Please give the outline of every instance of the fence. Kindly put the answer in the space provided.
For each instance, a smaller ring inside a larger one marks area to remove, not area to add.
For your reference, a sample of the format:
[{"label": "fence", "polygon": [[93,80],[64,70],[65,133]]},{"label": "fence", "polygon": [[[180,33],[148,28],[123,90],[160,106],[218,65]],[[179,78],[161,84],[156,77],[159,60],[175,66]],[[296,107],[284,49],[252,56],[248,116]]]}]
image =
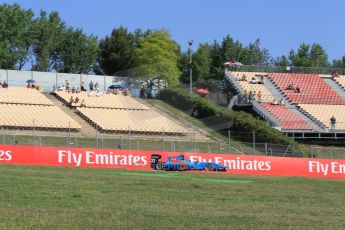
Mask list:
[{"label": "fence", "polygon": [[148,150],[159,151],[182,152],[217,153],[254,155],[267,156],[306,157],[319,158],[336,158],[345,159],[345,148],[328,148],[315,147],[312,145],[306,145],[301,149],[296,149],[293,139],[290,144],[269,143],[258,133],[254,133],[229,131],[209,133],[206,135],[212,138],[205,138],[205,135],[196,130],[194,133],[190,133],[185,136],[175,136],[162,133],[159,135],[142,135],[129,132],[115,133],[110,134],[101,132],[94,130],[94,134],[85,136],[78,132],[62,131],[56,132],[38,130],[34,128],[31,130],[7,129],[3,127],[0,130],[0,144],[6,144],[44,146],[64,146],[73,147],[122,149],[135,150]]},{"label": "fence", "polygon": [[345,74],[345,69],[341,68],[333,68],[313,67],[304,67],[284,66],[267,66],[247,65],[238,65],[233,67],[229,67],[228,70],[234,71],[245,72],[266,72],[287,73],[301,73],[318,74],[322,74],[329,75],[336,70],[338,74],[343,75]]},{"label": "fence", "polygon": [[36,85],[42,86],[44,91],[49,91],[53,88],[54,84],[56,87],[64,85],[67,79],[70,83],[70,87],[78,88],[83,80],[87,86],[90,81],[94,83],[98,82],[100,89],[105,91],[110,85],[117,84],[122,84],[127,87],[128,83],[128,78],[124,77],[105,76],[99,75],[73,74],[46,72],[27,71],[7,70],[0,70],[0,81],[5,81],[11,86],[18,86],[22,87],[27,85],[27,80],[34,80]]}]

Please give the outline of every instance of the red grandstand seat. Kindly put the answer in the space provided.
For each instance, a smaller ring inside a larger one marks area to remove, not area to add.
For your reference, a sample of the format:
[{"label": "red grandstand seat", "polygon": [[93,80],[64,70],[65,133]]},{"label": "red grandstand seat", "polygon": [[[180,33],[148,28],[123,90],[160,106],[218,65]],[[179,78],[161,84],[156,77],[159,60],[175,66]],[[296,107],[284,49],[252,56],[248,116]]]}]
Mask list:
[{"label": "red grandstand seat", "polygon": [[304,130],[311,130],[312,128],[307,122],[300,117],[294,112],[286,106],[280,105],[273,105],[269,103],[261,103],[262,106],[268,111],[276,118],[280,121],[282,130],[283,129]]}]

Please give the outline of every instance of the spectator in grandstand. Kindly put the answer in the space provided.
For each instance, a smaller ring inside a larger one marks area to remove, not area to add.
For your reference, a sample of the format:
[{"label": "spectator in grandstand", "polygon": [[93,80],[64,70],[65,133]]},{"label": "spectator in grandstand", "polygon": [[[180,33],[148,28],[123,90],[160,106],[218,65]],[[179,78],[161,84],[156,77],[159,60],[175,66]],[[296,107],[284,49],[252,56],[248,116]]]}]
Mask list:
[{"label": "spectator in grandstand", "polygon": [[248,82],[252,84],[257,84],[257,80],[256,77],[252,77],[252,79]]},{"label": "spectator in grandstand", "polygon": [[81,81],[80,86],[81,91],[86,91],[85,86],[85,85],[84,81]]},{"label": "spectator in grandstand", "polygon": [[81,107],[86,107],[85,100],[83,99],[80,104]]},{"label": "spectator in grandstand", "polygon": [[145,99],[146,95],[146,90],[144,86],[145,85],[142,85],[140,91],[140,98],[141,98]]},{"label": "spectator in grandstand", "polygon": [[254,98],[254,95],[252,91],[250,91],[249,93],[248,100],[250,104]]},{"label": "spectator in grandstand", "polygon": [[264,76],[262,75],[261,74],[260,79],[257,83],[258,84],[264,84]]},{"label": "spectator in grandstand", "polygon": [[70,107],[72,107],[73,103],[74,103],[74,99],[73,96],[71,96],[69,102]]},{"label": "spectator in grandstand", "polygon": [[124,89],[123,92],[122,92],[124,96],[128,96],[128,90],[126,89]]},{"label": "spectator in grandstand", "polygon": [[283,98],[281,98],[280,101],[280,105],[285,105],[285,102]]},{"label": "spectator in grandstand", "polygon": [[80,100],[77,96],[74,102],[77,104],[78,104]]},{"label": "spectator in grandstand", "polygon": [[72,93],[76,93],[76,91],[75,87],[72,87],[71,91]]},{"label": "spectator in grandstand", "polygon": [[102,95],[102,93],[98,88],[96,91],[96,97],[98,97]]},{"label": "spectator in grandstand", "polygon": [[294,90],[293,84],[291,82],[286,88],[286,90]]},{"label": "spectator in grandstand", "polygon": [[336,127],[336,117],[335,119],[334,114],[330,119],[330,123],[331,129],[335,129]]},{"label": "spectator in grandstand", "polygon": [[262,94],[261,91],[259,91],[257,97],[259,102],[261,102],[262,98]]},{"label": "spectator in grandstand", "polygon": [[89,86],[89,90],[92,91],[93,91],[94,87],[94,83],[91,81],[90,80]]},{"label": "spectator in grandstand", "polygon": [[298,86],[296,87],[294,92],[296,93],[300,93],[300,88]]},{"label": "spectator in grandstand", "polygon": [[99,90],[99,83],[97,81],[94,86],[94,87],[96,91]]},{"label": "spectator in grandstand", "polygon": [[337,72],[338,71],[333,71],[331,75],[331,76],[333,79],[337,77],[339,77],[339,76]]},{"label": "spectator in grandstand", "polygon": [[278,105],[278,101],[275,99],[270,103],[273,105]]},{"label": "spectator in grandstand", "polygon": [[65,83],[66,89],[67,90],[71,89],[70,88],[70,84],[68,80],[67,79]]}]

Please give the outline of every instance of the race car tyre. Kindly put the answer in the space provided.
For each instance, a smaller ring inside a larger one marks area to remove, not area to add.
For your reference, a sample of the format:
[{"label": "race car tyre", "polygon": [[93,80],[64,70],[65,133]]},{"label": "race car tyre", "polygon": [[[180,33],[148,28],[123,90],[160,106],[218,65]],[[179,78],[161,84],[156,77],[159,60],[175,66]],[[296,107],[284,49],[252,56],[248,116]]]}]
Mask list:
[{"label": "race car tyre", "polygon": [[214,171],[214,165],[210,164],[206,164],[205,166],[205,170],[208,171]]},{"label": "race car tyre", "polygon": [[164,170],[164,163],[162,162],[158,162],[156,165],[156,170]]}]

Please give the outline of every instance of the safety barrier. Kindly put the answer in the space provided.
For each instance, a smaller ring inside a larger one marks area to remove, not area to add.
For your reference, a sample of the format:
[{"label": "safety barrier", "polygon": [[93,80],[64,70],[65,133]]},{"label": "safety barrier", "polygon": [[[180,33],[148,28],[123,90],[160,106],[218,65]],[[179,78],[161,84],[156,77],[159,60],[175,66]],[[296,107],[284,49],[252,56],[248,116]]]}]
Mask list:
[{"label": "safety barrier", "polygon": [[[131,170],[152,170],[150,166],[152,154],[158,154],[162,156],[161,162],[167,160],[167,156],[176,156],[181,153],[175,152],[145,151],[135,150],[118,150],[106,149],[84,148],[24,146],[8,145],[0,145],[0,164],[34,165],[47,166],[61,166],[80,167],[103,168],[121,168]],[[227,172],[213,172],[216,173],[239,174],[254,175],[281,176],[296,176],[309,177],[332,178],[345,178],[345,160],[318,159],[306,158],[273,157],[265,156],[219,154],[184,153],[185,158],[193,162],[213,162],[227,167]]]}]

